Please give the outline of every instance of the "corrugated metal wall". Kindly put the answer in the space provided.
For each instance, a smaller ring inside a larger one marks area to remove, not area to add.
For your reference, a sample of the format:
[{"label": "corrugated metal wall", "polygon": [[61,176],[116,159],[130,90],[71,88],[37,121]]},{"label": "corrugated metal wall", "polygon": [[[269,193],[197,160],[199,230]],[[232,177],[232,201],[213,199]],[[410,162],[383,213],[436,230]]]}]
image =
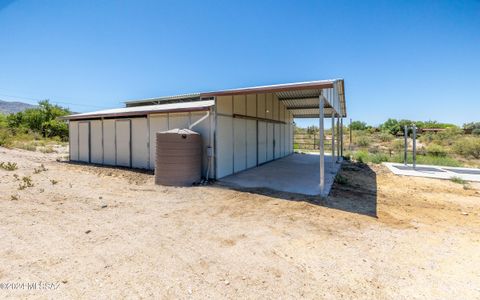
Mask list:
[{"label": "corrugated metal wall", "polygon": [[[194,122],[205,116],[206,112],[178,113],[168,113],[153,115],[146,117],[113,119],[72,121],[69,122],[70,148],[70,160],[117,166],[121,166],[146,169],[155,169],[155,133],[161,131],[177,128],[187,128]],[[214,116],[210,114],[210,117],[197,124],[193,129],[201,134],[204,147],[202,161],[203,174],[206,174],[209,162],[206,149],[210,144],[213,148],[212,131]],[[214,177],[214,162],[210,161],[210,177]]]},{"label": "corrugated metal wall", "polygon": [[[292,134],[291,136],[293,119],[290,113],[286,110],[284,105],[279,101],[275,94],[250,94],[248,95],[222,96],[216,97],[216,111],[217,115],[216,136],[217,143],[216,162],[217,178],[221,178],[226,176],[290,154],[293,152]],[[248,117],[261,118],[266,120],[248,119]]]}]

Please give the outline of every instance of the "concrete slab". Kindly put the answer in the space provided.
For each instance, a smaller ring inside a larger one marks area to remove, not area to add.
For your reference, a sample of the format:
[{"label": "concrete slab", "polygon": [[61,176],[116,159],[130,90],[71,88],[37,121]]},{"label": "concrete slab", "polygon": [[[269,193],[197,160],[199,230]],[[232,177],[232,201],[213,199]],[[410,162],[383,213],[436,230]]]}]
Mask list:
[{"label": "concrete slab", "polygon": [[[239,173],[222,178],[220,182],[235,186],[251,188],[268,188],[279,191],[309,195],[320,195],[319,178],[319,154],[295,154],[291,155]],[[341,163],[336,163],[334,168],[332,168],[332,160],[331,156],[325,156],[325,189],[322,196],[327,196],[334,181],[335,176],[340,168]]]},{"label": "concrete slab", "polygon": [[417,165],[415,169],[410,165],[405,166],[404,164],[396,163],[382,163],[386,166],[396,175],[412,176],[433,178],[442,179],[450,179],[454,177],[460,178],[467,181],[480,181],[480,170],[471,168],[446,167],[429,165]]}]

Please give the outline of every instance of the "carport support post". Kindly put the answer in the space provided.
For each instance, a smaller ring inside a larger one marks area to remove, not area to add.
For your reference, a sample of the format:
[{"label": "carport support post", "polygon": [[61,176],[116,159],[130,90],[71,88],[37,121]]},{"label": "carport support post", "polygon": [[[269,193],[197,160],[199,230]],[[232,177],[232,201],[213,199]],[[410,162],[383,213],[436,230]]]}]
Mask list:
[{"label": "carport support post", "polygon": [[319,98],[319,159],[320,163],[319,167],[320,187],[320,192],[323,197],[324,189],[324,185],[325,181],[324,174],[325,165],[324,160],[324,100],[322,95],[320,95]]},{"label": "carport support post", "polygon": [[332,134],[332,138],[331,136],[332,142],[332,152],[332,170],[334,170],[336,161],[335,156],[335,113],[332,112],[331,118],[332,122],[332,128],[331,126]]},{"label": "carport support post", "polygon": [[343,118],[344,117],[340,118],[340,156],[343,157],[343,149],[344,151],[343,146]]},{"label": "carport support post", "polygon": [[340,147],[341,143],[340,138],[340,115],[337,115],[336,123],[337,129],[336,127],[337,141],[337,158],[336,160],[338,164],[340,161]]}]

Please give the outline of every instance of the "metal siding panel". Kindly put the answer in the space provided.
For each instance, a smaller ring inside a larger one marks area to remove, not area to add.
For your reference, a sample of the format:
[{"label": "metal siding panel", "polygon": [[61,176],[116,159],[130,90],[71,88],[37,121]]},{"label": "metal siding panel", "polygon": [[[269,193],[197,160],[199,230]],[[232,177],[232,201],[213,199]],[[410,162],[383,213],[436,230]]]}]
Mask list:
[{"label": "metal siding panel", "polygon": [[233,109],[232,96],[218,96],[217,98],[216,96],[217,109],[217,113],[219,114],[232,115],[233,111]]},{"label": "metal siding panel", "polygon": [[147,118],[135,118],[131,120],[131,127],[132,155],[132,167],[135,168],[147,169],[149,167],[149,163],[148,134],[149,136]]},{"label": "metal siding panel", "polygon": [[258,153],[258,164],[266,163],[267,159],[267,123],[262,121],[258,121]]},{"label": "metal siding panel", "polygon": [[115,154],[116,151],[115,146],[115,120],[104,120],[103,123],[103,147],[104,147],[103,151],[104,161],[103,163],[107,165],[115,165],[115,159],[116,161]]},{"label": "metal siding panel", "polygon": [[281,155],[281,137],[280,124],[274,124],[274,146],[275,144],[274,155],[275,159],[279,158]]},{"label": "metal siding panel", "polygon": [[257,117],[264,118],[265,118],[266,104],[265,94],[258,94],[257,97]]},{"label": "metal siding panel", "polygon": [[273,95],[271,94],[266,94],[266,118],[268,119],[272,119],[273,113]]},{"label": "metal siding panel", "polygon": [[256,94],[249,94],[248,96],[247,94],[246,105],[247,105],[246,109],[246,113],[249,117],[250,116],[256,117],[257,111],[257,105]]},{"label": "metal siding panel", "polygon": [[78,131],[79,139],[78,156],[78,160],[84,162],[90,162],[90,135],[89,122],[79,122],[79,127]]},{"label": "metal siding panel", "polygon": [[156,132],[160,132],[168,130],[168,117],[167,113],[162,115],[150,116],[150,142],[149,140],[150,146],[150,169],[155,169],[156,146]]},{"label": "metal siding panel", "polygon": [[273,98],[273,119],[275,120],[279,120],[279,103],[278,98],[274,93]]},{"label": "metal siding panel", "polygon": [[293,153],[293,143],[294,129],[292,124],[290,122],[289,127],[289,152],[290,154]]},{"label": "metal siding panel", "polygon": [[247,141],[246,139],[247,145],[247,168],[250,168],[256,166],[257,162],[257,121],[255,120],[246,120],[247,124],[245,125],[247,126],[246,133]]},{"label": "metal siding panel", "polygon": [[[191,129],[196,132],[197,132],[201,135],[202,139],[202,176],[206,176],[208,164],[207,148],[210,144],[210,138],[211,122],[212,114],[209,117],[198,124]],[[206,112],[192,112],[191,117],[191,122],[193,123],[201,118],[205,116]]]},{"label": "metal siding panel", "polygon": [[75,161],[79,160],[78,159],[78,122],[74,121],[70,121],[69,124],[69,144],[70,160]]},{"label": "metal siding panel", "polygon": [[244,115],[246,114],[246,99],[245,95],[237,95],[233,97],[233,110],[235,114],[239,114]]},{"label": "metal siding panel", "polygon": [[235,173],[246,169],[246,159],[247,161],[246,154],[246,120],[244,119],[234,118],[233,121],[234,143],[234,171]]},{"label": "metal siding panel", "polygon": [[267,161],[270,161],[274,159],[274,149],[273,145],[274,141],[274,124],[272,123],[267,123]]},{"label": "metal siding panel", "polygon": [[168,114],[169,118],[169,124],[168,126],[169,130],[178,128],[182,129],[184,128],[188,128],[190,123],[190,118],[188,113],[170,113]]},{"label": "metal siding panel", "polygon": [[91,163],[102,164],[103,164],[103,148],[102,141],[103,137],[102,132],[102,121],[98,120],[93,120],[95,121],[90,121],[90,132],[91,136],[90,139],[91,145],[90,143],[91,149]]},{"label": "metal siding panel", "polygon": [[116,120],[115,124],[116,128],[116,165],[120,166],[131,167],[131,127],[130,120]]},{"label": "metal siding panel", "polygon": [[217,118],[217,157],[216,155],[217,163],[217,178],[219,179],[233,173],[233,133],[232,135],[233,127],[233,118],[219,115]]}]

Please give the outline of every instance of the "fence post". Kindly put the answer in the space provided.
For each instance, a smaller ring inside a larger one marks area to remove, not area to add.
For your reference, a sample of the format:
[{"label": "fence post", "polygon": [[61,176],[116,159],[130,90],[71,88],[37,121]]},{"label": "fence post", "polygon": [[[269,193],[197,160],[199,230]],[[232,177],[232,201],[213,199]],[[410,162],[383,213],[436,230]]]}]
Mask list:
[{"label": "fence post", "polygon": [[407,155],[408,139],[408,128],[405,124],[404,129],[404,165],[407,165]]},{"label": "fence post", "polygon": [[413,132],[413,157],[412,155],[413,161],[413,167],[415,170],[416,166],[416,142],[417,128],[415,124],[414,124],[412,128]]},{"label": "fence post", "polygon": [[352,123],[352,119],[350,117],[349,133],[350,137],[349,135],[349,150],[352,151],[352,130],[351,125]]}]

